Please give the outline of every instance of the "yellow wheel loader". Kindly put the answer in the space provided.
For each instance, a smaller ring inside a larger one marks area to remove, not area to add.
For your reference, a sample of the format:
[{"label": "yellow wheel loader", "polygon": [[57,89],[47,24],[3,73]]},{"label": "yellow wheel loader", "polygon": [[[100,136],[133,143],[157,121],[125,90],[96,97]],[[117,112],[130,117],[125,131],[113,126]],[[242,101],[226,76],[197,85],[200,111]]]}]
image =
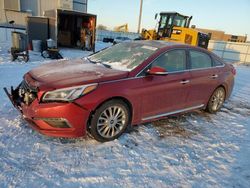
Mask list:
[{"label": "yellow wheel loader", "polygon": [[[192,17],[182,15],[176,12],[161,12],[159,21],[157,25],[157,27],[159,28],[150,30],[142,29],[141,38],[147,40],[162,40],[172,42],[176,42],[188,44],[195,46],[198,46],[203,48],[207,48],[208,44],[210,38],[208,34],[203,33],[199,31],[194,28],[189,28],[189,27]],[[155,19],[157,19],[158,15],[159,14],[156,14]]]}]

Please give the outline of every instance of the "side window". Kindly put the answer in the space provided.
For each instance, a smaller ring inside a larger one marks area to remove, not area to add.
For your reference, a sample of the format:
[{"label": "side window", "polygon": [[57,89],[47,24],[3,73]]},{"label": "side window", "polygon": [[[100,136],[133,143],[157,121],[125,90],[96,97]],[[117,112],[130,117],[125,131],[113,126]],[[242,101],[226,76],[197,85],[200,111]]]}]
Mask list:
[{"label": "side window", "polygon": [[210,57],[210,56],[205,53],[197,51],[192,51],[191,49],[190,53],[191,67],[193,69],[205,68],[213,66],[212,65],[212,61]]},{"label": "side window", "polygon": [[224,64],[222,62],[216,59],[214,59],[214,66],[222,66]]},{"label": "side window", "polygon": [[164,54],[159,57],[153,62],[151,67],[157,66],[163,68],[168,72],[172,72],[181,71],[186,69],[186,55],[185,50],[175,50],[168,52]]}]

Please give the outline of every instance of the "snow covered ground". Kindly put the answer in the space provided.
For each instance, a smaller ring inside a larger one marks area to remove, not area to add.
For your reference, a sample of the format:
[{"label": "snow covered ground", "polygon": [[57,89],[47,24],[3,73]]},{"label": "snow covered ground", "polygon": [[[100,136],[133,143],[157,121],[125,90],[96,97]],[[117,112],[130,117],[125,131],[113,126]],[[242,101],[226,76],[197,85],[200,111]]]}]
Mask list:
[{"label": "snow covered ground", "polygon": [[[74,139],[62,139],[46,137],[32,130],[8,100],[1,88],[0,93],[0,187],[109,187],[219,187],[250,187],[250,81],[250,67],[238,66],[236,82],[234,91],[230,99],[215,116],[204,112],[198,111],[135,127],[131,132],[123,135],[120,139],[106,143],[99,143],[90,138]],[[0,87],[16,85],[20,82],[24,73],[30,69],[46,62],[39,54],[32,53],[30,62],[26,63],[20,62],[11,63],[8,52],[9,43],[0,43]],[[89,54],[78,50],[63,49],[62,54],[67,58],[78,57]],[[98,43],[99,50],[107,45]]]}]

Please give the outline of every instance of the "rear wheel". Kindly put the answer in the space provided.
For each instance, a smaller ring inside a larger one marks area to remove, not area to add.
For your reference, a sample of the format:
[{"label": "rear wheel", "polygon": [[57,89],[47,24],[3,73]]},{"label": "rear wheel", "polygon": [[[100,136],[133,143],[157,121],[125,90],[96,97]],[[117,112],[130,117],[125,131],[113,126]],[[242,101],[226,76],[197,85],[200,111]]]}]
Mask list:
[{"label": "rear wheel", "polygon": [[223,87],[221,87],[217,88],[213,93],[212,96],[211,96],[207,106],[206,111],[210,112],[211,113],[215,113],[220,109],[222,105],[225,100],[225,91]]},{"label": "rear wheel", "polygon": [[90,132],[93,137],[97,140],[101,142],[104,142],[113,140],[119,137],[126,129],[130,121],[130,112],[127,104],[120,100],[110,100],[99,107],[96,111],[91,121],[90,128]]}]

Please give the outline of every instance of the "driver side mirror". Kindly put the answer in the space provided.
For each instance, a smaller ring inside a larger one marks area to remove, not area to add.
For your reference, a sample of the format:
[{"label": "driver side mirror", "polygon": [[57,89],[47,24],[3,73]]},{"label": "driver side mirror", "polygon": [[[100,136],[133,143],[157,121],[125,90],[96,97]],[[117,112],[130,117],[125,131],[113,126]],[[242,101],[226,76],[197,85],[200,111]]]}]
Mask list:
[{"label": "driver side mirror", "polygon": [[167,70],[161,67],[157,66],[153,67],[147,70],[147,74],[150,75],[167,75],[168,74]]}]

